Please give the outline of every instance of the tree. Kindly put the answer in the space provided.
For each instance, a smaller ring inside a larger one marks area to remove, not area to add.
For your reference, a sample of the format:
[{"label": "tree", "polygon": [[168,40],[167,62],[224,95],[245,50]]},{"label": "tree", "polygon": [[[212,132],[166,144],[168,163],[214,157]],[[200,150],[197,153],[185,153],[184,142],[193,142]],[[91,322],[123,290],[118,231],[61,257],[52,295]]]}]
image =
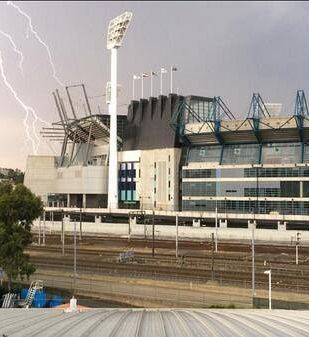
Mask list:
[{"label": "tree", "polygon": [[24,249],[32,242],[31,231],[31,223],[43,213],[43,205],[41,200],[37,197],[26,187],[22,184],[17,184],[14,188],[11,183],[0,183],[0,267],[2,267],[8,278],[8,287],[10,292],[12,280],[17,279],[18,275],[22,280],[26,275],[28,279],[35,270],[34,265],[29,262],[29,256],[24,253]]}]

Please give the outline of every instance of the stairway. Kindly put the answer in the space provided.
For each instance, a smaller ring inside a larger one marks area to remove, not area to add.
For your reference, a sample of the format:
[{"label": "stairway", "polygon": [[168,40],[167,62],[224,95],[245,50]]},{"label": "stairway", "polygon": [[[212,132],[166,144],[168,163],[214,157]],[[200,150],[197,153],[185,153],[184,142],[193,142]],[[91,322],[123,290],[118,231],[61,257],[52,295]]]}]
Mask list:
[{"label": "stairway", "polygon": [[42,290],[43,288],[43,281],[41,280],[34,280],[36,281],[32,281],[30,286],[24,303],[23,302],[23,307],[26,308],[27,308],[31,307],[33,300],[37,290]]}]

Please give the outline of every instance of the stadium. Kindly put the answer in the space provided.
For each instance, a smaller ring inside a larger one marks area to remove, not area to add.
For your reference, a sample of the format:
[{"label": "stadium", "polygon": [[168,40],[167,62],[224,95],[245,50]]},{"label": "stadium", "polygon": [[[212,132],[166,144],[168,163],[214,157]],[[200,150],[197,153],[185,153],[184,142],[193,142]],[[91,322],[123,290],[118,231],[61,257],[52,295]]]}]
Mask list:
[{"label": "stadium", "polygon": [[151,210],[164,217],[174,217],[176,213],[200,226],[205,222],[219,221],[221,226],[247,224],[248,220],[258,221],[258,224],[276,227],[292,226],[291,229],[304,229],[309,213],[309,128],[308,109],[304,91],[297,90],[294,110],[287,116],[281,115],[277,104],[265,103],[259,93],[253,94],[247,116],[238,120],[219,96],[214,97],[186,96],[172,94],[131,101],[126,116],[117,115],[118,209],[108,206],[108,195],[110,115],[92,113],[86,91],[82,84],[87,109],[84,116],[78,119],[67,87],[69,110],[58,92],[53,93],[59,118],[51,127],[42,130],[43,137],[63,142],[60,156],[28,156],[24,184],[43,199],[45,206],[60,208],[80,208],[93,214],[100,212],[127,215],[133,210]]}]

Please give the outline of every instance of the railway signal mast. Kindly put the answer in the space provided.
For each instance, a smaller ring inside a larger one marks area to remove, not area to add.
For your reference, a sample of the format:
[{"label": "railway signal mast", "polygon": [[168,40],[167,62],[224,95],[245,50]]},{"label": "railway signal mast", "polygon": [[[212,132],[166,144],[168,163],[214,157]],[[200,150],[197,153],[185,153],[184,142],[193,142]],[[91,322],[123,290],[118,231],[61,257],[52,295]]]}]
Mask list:
[{"label": "railway signal mast", "polygon": [[108,194],[108,207],[112,209],[118,209],[118,172],[117,149],[117,52],[121,45],[129,25],[132,18],[132,12],[125,12],[110,21],[108,28],[107,39],[107,49],[111,50],[111,100],[109,105],[110,123],[110,132],[109,155],[109,171]]}]

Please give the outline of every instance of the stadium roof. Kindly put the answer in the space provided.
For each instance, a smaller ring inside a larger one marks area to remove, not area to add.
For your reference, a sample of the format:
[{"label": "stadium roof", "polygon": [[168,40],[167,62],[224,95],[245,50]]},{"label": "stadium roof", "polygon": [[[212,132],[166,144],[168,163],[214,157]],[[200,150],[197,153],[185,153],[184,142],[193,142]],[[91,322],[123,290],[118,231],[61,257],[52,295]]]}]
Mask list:
[{"label": "stadium roof", "polygon": [[244,337],[265,336],[278,336],[282,337],[291,336],[295,337],[302,336],[308,336],[309,326],[309,312],[305,311],[263,310],[255,310],[205,309],[201,310],[195,309],[120,309],[91,309],[78,312],[67,313],[59,309],[0,309],[0,335],[12,337],[41,336],[72,336],[76,337],[97,336],[109,336],[168,337],[172,336],[183,337],[208,336],[240,336]]}]

